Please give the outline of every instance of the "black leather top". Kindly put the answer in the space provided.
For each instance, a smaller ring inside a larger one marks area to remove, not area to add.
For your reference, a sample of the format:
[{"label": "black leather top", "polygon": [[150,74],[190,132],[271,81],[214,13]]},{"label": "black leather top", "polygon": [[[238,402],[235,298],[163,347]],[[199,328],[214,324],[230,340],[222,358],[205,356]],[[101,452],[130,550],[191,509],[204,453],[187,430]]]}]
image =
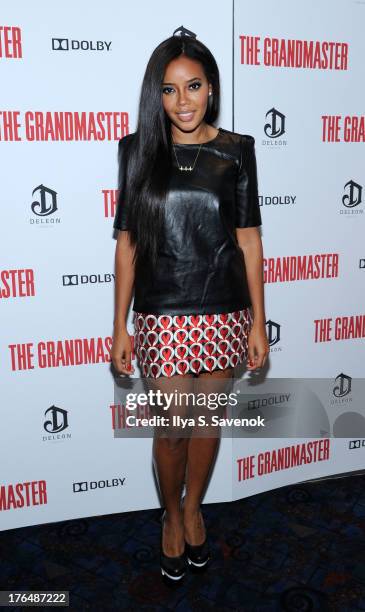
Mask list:
[{"label": "black leather top", "polygon": [[[135,278],[133,311],[156,314],[207,314],[231,312],[251,305],[243,253],[238,245],[234,229],[262,225],[259,203],[254,137],[243,135],[220,128],[217,136],[202,146],[193,172],[179,171],[174,155],[173,168],[165,210],[165,232],[159,248],[158,266],[153,275],[146,265]],[[113,228],[127,230],[127,211],[123,203],[123,193],[128,187],[121,178],[119,186],[119,196]],[[191,144],[174,145],[180,165],[193,165],[199,145]],[[125,165],[127,161],[127,141],[134,136],[130,134],[119,141],[119,177],[125,177]]]}]

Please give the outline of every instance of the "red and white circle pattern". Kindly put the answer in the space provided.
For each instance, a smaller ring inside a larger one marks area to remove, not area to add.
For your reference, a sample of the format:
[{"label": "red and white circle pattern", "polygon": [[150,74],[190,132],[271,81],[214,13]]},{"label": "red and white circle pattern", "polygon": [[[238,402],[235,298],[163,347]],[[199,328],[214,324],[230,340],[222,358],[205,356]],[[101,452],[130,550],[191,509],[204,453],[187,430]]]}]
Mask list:
[{"label": "red and white circle pattern", "polygon": [[133,317],[134,329],[134,348],[144,377],[151,377],[183,375],[189,372],[196,373],[234,367],[247,358],[249,332],[252,324],[252,317],[249,308],[228,313],[216,314],[159,315],[135,312]]}]

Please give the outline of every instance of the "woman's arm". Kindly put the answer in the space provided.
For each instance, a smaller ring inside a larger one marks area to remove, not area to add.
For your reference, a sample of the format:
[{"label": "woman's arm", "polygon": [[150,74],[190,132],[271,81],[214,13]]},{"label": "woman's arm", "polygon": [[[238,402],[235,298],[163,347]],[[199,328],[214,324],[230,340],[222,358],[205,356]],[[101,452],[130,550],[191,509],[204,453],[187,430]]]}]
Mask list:
[{"label": "woman's arm", "polygon": [[127,316],[131,301],[135,276],[135,271],[133,262],[134,248],[131,246],[128,231],[123,230],[118,232],[115,255],[115,306],[114,329],[122,329],[126,327]]},{"label": "woman's arm", "polygon": [[243,252],[247,275],[248,286],[252,305],[253,317],[253,324],[249,338],[249,362],[248,369],[255,369],[263,366],[269,352],[269,346],[266,331],[266,321],[264,301],[263,262],[263,250],[261,238],[258,227],[248,227],[244,228],[236,228],[236,235],[238,243]]},{"label": "woman's arm", "polygon": [[249,227],[247,228],[236,228],[236,234],[239,245],[243,252],[244,256],[247,274],[247,278],[252,306],[254,321],[266,324],[265,316],[264,301],[263,276],[263,251],[261,237],[257,227]]},{"label": "woman's arm", "polygon": [[119,231],[116,245],[115,258],[115,306],[114,327],[113,342],[111,354],[113,365],[119,373],[128,374],[134,371],[131,365],[131,354],[132,348],[130,338],[127,329],[127,318],[133,291],[135,276],[135,267],[133,259],[135,248],[131,245],[128,230]]}]

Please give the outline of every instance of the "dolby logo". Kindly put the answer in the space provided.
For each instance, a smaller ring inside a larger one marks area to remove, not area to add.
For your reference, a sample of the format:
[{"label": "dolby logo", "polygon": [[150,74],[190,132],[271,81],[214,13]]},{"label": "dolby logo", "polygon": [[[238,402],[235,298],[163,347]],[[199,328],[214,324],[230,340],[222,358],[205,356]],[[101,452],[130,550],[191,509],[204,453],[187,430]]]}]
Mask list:
[{"label": "dolby logo", "polygon": [[62,282],[63,286],[69,287],[74,286],[92,284],[106,284],[111,283],[114,279],[114,274],[104,273],[106,274],[92,274],[88,275],[84,274],[66,274],[62,276]]},{"label": "dolby logo", "polygon": [[89,481],[75,482],[73,484],[73,493],[86,492],[92,490],[108,488],[119,487],[124,486],[126,478],[114,478],[110,480]]},{"label": "dolby logo", "polygon": [[52,38],[52,50],[57,51],[110,51],[111,47],[111,42],[103,41],[96,41],[80,40],[64,38]]},{"label": "dolby logo", "polygon": [[350,440],[349,443],[349,449],[352,450],[356,449],[363,448],[365,447],[365,441],[364,439],[361,439],[357,440]]},{"label": "dolby logo", "polygon": [[283,206],[293,205],[296,203],[297,195],[289,195],[265,196],[259,195],[259,202],[260,206],[280,206],[285,205]]}]

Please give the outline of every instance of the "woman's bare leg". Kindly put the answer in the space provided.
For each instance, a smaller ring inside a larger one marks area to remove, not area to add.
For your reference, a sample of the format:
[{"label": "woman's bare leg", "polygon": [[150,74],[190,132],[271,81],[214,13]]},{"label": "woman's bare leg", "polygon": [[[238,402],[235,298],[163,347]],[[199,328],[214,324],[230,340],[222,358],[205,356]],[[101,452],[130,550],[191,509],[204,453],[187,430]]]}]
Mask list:
[{"label": "woman's bare leg", "polygon": [[[199,437],[200,428],[196,427],[188,442],[186,478],[186,492],[184,500],[184,510],[183,515],[185,535],[188,544],[199,545],[205,540],[205,531],[203,519],[200,512],[200,504],[209,475],[215,459],[218,446],[220,429],[214,426],[209,438],[209,429],[204,429],[204,437]],[[233,368],[228,368],[224,370],[218,370],[211,372],[202,372],[195,380],[194,393],[229,393],[229,389],[232,383]],[[219,410],[208,411],[206,413],[220,414]]]},{"label": "woman's bare leg", "polygon": [[[163,549],[166,555],[171,556],[182,555],[184,548],[184,534],[183,517],[181,509],[181,497],[185,476],[187,456],[187,449],[189,441],[187,430],[181,433],[176,429],[170,431],[163,427],[159,429],[156,427],[153,442],[153,461],[161,495],[166,512],[163,540]],[[175,391],[185,393],[193,393],[193,385],[194,379],[192,373],[183,376],[177,375],[170,377],[163,377],[155,379],[148,379],[149,387],[155,390],[159,389],[164,393],[175,393]],[[175,414],[186,418],[188,414],[187,403],[181,402],[171,403],[169,410],[156,409],[152,413],[171,418]]]}]

